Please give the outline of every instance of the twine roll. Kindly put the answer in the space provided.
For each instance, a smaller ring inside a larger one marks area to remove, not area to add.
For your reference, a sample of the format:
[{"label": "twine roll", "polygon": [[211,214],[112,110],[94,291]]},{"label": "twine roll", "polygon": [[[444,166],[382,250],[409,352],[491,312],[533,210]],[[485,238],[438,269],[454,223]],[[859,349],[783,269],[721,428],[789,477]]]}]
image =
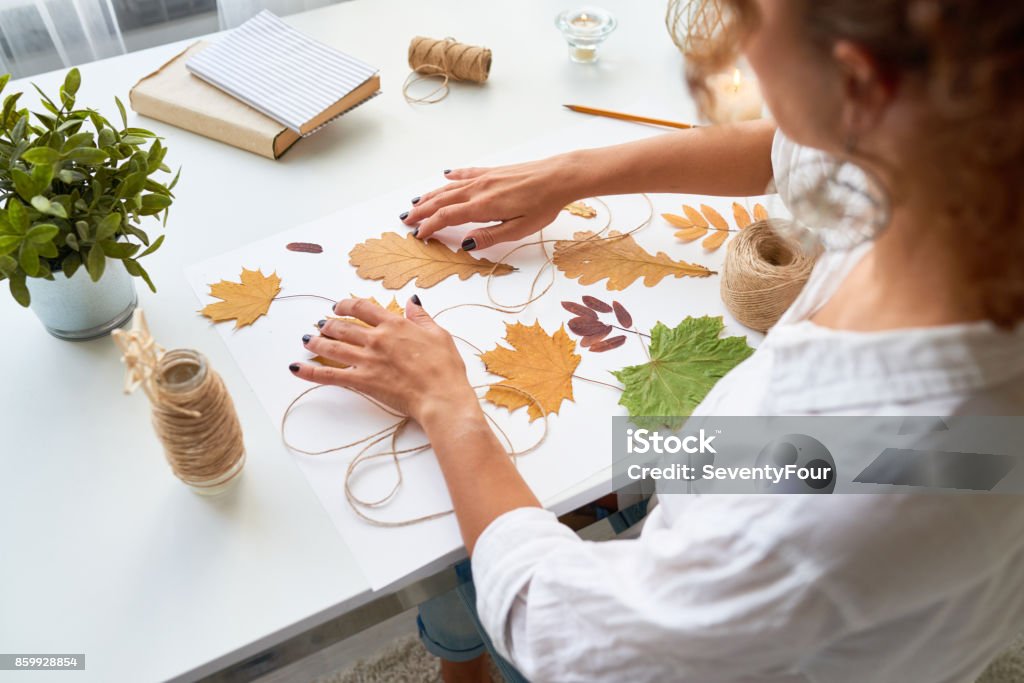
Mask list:
[{"label": "twine roll", "polygon": [[165,456],[174,474],[197,492],[211,494],[220,492],[241,472],[245,457],[243,435],[232,400],[219,374],[211,368],[203,355],[194,350],[178,349],[167,352],[155,342],[150,334],[143,311],[136,309],[131,331],[115,330],[111,335],[122,352],[122,360],[126,365],[125,393],[130,393],[140,386],[150,400],[154,429],[164,448]]},{"label": "twine roll", "polygon": [[[488,79],[492,58],[491,50],[487,48],[460,43],[451,37],[439,40],[416,35],[410,43],[408,53],[408,63],[413,72],[407,78],[403,86],[403,94],[406,100],[411,103],[430,104],[438,102],[447,97],[449,90],[448,85],[450,80],[484,83]],[[443,81],[434,90],[421,97],[409,95],[409,88],[423,79],[439,76]]]},{"label": "twine roll", "polygon": [[720,291],[725,306],[738,322],[757,331],[765,332],[773,326],[794,301],[804,286],[816,261],[818,252],[806,253],[796,241],[783,236],[790,222],[777,219],[759,220],[741,231],[729,243],[722,270]]}]

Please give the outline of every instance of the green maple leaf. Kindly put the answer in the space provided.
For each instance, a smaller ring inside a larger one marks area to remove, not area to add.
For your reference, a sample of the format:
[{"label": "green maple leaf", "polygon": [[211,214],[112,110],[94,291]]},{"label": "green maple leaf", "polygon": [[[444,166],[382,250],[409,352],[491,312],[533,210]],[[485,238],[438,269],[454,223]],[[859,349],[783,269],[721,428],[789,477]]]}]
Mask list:
[{"label": "green maple leaf", "polygon": [[[631,417],[671,417],[682,418],[690,415],[719,379],[754,351],[741,336],[719,338],[725,326],[721,317],[704,316],[699,318],[688,317],[673,329],[659,322],[651,331],[650,362],[640,365],[629,366],[612,373],[626,387],[618,403],[627,408]],[[640,426],[652,427],[665,420],[642,420],[637,422],[653,423]],[[672,420],[666,425],[676,429],[682,420]]]}]

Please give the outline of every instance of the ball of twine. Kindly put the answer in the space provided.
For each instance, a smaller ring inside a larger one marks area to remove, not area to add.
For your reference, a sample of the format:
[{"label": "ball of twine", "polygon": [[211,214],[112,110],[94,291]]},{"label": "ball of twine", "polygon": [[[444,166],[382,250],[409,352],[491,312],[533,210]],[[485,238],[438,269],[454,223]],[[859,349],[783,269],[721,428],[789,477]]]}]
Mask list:
[{"label": "ball of twine", "polygon": [[794,301],[804,286],[817,259],[818,251],[808,253],[795,241],[783,236],[791,221],[769,219],[756,222],[740,231],[729,243],[721,275],[721,295],[726,307],[739,323],[763,333],[771,328]]},{"label": "ball of twine", "polygon": [[[448,85],[450,80],[484,83],[488,79],[492,58],[492,52],[487,48],[460,43],[451,37],[440,40],[416,35],[410,43],[408,53],[409,66],[413,70],[403,86],[403,94],[407,102],[429,104],[439,102],[447,96],[449,91]],[[439,76],[442,80],[436,89],[420,97],[410,95],[409,88],[422,79]]]},{"label": "ball of twine", "polygon": [[175,475],[184,482],[197,489],[210,489],[223,486],[241,472],[245,453],[242,432],[232,400],[219,374],[208,365],[204,356],[195,351],[178,349],[165,353],[155,365],[150,386],[153,426],[164,447],[166,457]]}]

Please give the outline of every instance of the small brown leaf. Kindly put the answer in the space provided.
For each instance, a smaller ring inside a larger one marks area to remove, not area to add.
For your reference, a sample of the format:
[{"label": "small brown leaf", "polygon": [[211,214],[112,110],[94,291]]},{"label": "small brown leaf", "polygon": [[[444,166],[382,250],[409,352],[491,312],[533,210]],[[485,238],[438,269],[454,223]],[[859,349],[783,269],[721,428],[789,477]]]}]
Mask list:
[{"label": "small brown leaf", "polygon": [[625,335],[620,335],[605,340],[594,343],[589,346],[589,350],[593,352],[602,352],[614,349],[620,347],[625,343],[626,339]]},{"label": "small brown leaf", "polygon": [[720,213],[712,207],[702,204],[700,208],[703,214],[714,229],[727,232],[729,231],[729,227],[728,223]]},{"label": "small brown leaf", "polygon": [[754,206],[753,214],[756,221],[765,220],[769,219],[769,215],[765,207],[762,204],[758,203]]},{"label": "small brown leaf", "polygon": [[599,341],[605,338],[609,332],[613,329],[609,326],[606,332],[599,334],[591,335],[581,338],[580,344],[582,348],[586,348],[590,346],[594,343]]},{"label": "small brown leaf", "polygon": [[684,212],[692,225],[700,227],[708,228],[709,224],[703,215],[696,209],[687,205],[683,205]]},{"label": "small brown leaf", "polygon": [[677,228],[690,228],[694,227],[692,222],[678,215],[668,213],[664,213],[660,215],[671,225]]},{"label": "small brown leaf", "polygon": [[715,230],[702,242],[702,246],[706,249],[710,251],[716,250],[725,242],[729,235],[729,232],[725,231]]},{"label": "small brown leaf", "polygon": [[695,240],[706,235],[709,230],[707,227],[693,226],[676,232],[675,236],[681,240],[687,242]]},{"label": "small brown leaf", "polygon": [[733,211],[734,219],[738,228],[742,229],[753,223],[753,221],[749,213],[745,207],[737,202],[734,202],[732,207]]},{"label": "small brown leaf", "polygon": [[607,325],[594,318],[584,317],[575,317],[568,322],[568,326],[571,331],[580,336],[589,336],[602,333],[606,334],[612,329]]},{"label": "small brown leaf", "polygon": [[286,245],[286,249],[294,252],[315,253],[323,253],[323,247],[319,244],[307,242],[293,242]]},{"label": "small brown leaf", "polygon": [[622,304],[617,301],[613,301],[612,305],[617,320],[622,327],[629,328],[633,325],[632,317]]},{"label": "small brown leaf", "polygon": [[605,313],[612,312],[613,308],[603,301],[595,297],[589,295],[585,295],[581,298],[584,304],[591,309],[598,312]]},{"label": "small brown leaf", "polygon": [[568,212],[573,215],[589,219],[594,218],[597,214],[596,209],[581,201],[575,201],[564,207],[563,210]]},{"label": "small brown leaf", "polygon": [[569,301],[562,301],[561,304],[564,309],[577,316],[584,317],[588,317],[596,319],[597,315],[595,311],[587,307],[577,303]]}]

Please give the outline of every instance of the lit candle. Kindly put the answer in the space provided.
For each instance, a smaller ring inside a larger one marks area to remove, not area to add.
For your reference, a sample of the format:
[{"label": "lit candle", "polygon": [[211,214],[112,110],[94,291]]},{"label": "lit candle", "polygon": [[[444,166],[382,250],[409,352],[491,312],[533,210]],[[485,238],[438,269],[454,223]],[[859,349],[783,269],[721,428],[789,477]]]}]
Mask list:
[{"label": "lit candle", "polygon": [[616,21],[612,15],[606,11],[598,8],[587,7],[575,10],[568,10],[559,14],[556,18],[556,25],[562,32],[569,46],[570,59],[575,62],[590,63],[597,60],[598,47],[616,27]]},{"label": "lit candle", "polygon": [[731,74],[726,73],[711,75],[706,82],[714,98],[708,118],[714,123],[728,123],[761,118],[763,106],[763,101],[758,83],[754,78],[745,78],[739,68],[735,68]]}]

